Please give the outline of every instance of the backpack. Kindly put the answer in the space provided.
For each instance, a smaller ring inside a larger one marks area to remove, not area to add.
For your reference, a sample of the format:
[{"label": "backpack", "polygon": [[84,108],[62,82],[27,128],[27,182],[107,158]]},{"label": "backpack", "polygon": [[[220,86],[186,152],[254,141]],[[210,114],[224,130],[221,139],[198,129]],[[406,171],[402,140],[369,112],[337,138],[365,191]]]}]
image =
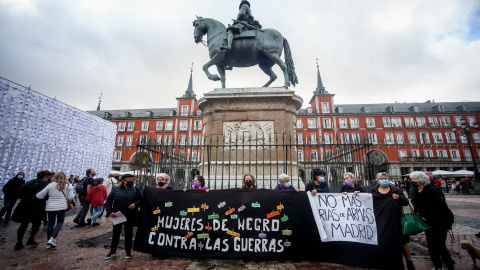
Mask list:
[{"label": "backpack", "polygon": [[76,185],[75,188],[75,192],[80,195],[81,194],[85,193],[86,191],[86,189],[84,187],[85,182],[87,178],[88,177],[86,177],[82,178]]}]

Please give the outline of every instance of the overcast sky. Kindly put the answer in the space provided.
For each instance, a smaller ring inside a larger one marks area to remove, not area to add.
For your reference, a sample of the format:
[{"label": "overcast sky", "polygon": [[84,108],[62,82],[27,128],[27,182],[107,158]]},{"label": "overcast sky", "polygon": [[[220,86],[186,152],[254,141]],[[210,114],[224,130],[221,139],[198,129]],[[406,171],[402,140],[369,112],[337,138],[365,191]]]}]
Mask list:
[{"label": "overcast sky", "polygon": [[[193,85],[198,99],[207,92],[220,87],[220,83],[208,80],[201,68],[208,60],[208,50],[203,45],[194,43],[192,22],[197,15],[216,19],[227,25],[236,16],[240,0],[153,0],[149,1],[115,0],[35,0],[0,0],[0,76],[21,84],[83,110],[96,110],[99,95],[103,92],[102,109],[177,107],[175,97],[181,97],[187,88],[191,62],[194,62]],[[289,41],[299,82],[293,90],[304,99],[304,108],[316,87],[316,60],[317,56],[324,87],[335,95],[336,104],[442,101],[480,101],[480,1],[476,0],[250,0],[253,16],[266,28],[276,28]],[[256,66],[227,71],[227,87],[261,87],[269,78]],[[280,78],[270,86],[282,86],[281,70],[275,66],[274,71]],[[210,71],[216,74],[216,68],[211,66]]]}]

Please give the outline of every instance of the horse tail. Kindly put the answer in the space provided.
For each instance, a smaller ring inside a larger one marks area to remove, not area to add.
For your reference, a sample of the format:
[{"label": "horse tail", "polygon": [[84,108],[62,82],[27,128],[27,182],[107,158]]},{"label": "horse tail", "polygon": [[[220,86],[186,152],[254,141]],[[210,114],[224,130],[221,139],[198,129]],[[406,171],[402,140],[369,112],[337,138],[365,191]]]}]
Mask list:
[{"label": "horse tail", "polygon": [[293,60],[290,47],[288,42],[286,38],[283,39],[283,44],[285,55],[285,61],[287,68],[287,73],[289,77],[291,83],[295,86],[295,84],[298,84],[298,79],[296,74]]}]

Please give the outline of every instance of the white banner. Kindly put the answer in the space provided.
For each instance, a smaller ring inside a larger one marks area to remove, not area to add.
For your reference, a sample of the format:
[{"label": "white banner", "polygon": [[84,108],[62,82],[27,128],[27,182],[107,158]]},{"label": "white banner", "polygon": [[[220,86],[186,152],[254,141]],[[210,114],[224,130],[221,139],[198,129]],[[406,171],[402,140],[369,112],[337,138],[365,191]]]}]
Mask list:
[{"label": "white banner", "polygon": [[316,197],[309,194],[308,195],[313,213],[321,238],[323,242],[342,241],[355,242],[367,244],[377,245],[377,231],[375,218],[373,208],[373,204],[372,195],[368,193],[360,193],[356,196],[351,193],[344,195],[341,193],[317,193]]}]

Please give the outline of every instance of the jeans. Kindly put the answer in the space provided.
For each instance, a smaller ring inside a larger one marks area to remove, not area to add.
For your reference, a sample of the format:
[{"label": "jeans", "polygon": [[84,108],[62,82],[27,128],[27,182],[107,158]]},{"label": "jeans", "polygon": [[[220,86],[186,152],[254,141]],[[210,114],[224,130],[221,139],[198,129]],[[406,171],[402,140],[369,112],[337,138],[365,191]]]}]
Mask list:
[{"label": "jeans", "polygon": [[78,220],[79,225],[83,225],[87,223],[85,223],[85,218],[87,214],[89,209],[90,203],[85,200],[86,198],[83,196],[79,196],[80,202],[82,206],[82,208],[74,220]]},{"label": "jeans", "polygon": [[122,225],[124,227],[125,235],[125,252],[130,256],[133,242],[132,236],[133,238],[133,220],[129,219],[126,220],[128,221],[113,226],[113,233],[111,246],[110,253],[116,253],[122,229]]},{"label": "jeans", "polygon": [[99,217],[103,212],[103,206],[92,206],[93,211],[94,209],[94,214],[91,218],[91,219],[95,224],[97,221],[97,217]]},{"label": "jeans", "polygon": [[[16,203],[17,199],[17,197],[15,196],[6,196],[5,194],[4,201],[4,206],[0,211],[0,218],[4,216],[5,215],[6,222],[7,220],[8,222],[11,216],[12,210]],[[5,214],[6,212],[6,216]]]},{"label": "jeans", "polygon": [[29,223],[32,223],[32,229],[30,235],[29,240],[34,241],[35,236],[38,231],[41,224],[42,220],[36,220],[32,221],[22,221],[17,231],[17,241],[18,243],[22,243],[22,240],[27,228]]},{"label": "jeans", "polygon": [[65,218],[66,210],[61,210],[59,211],[47,211],[47,213],[49,221],[47,229],[47,241],[51,237],[56,238],[63,225]]}]

